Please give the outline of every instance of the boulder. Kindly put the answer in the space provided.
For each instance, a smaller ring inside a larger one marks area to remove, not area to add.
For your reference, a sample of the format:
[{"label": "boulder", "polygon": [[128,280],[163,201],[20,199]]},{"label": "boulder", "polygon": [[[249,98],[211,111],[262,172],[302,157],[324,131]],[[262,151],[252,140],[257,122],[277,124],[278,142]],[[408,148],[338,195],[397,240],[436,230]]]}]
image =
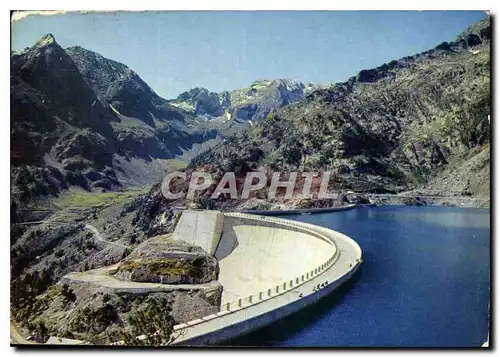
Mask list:
[{"label": "boulder", "polygon": [[218,278],[219,269],[217,260],[199,247],[190,245],[186,242],[168,239],[163,236],[158,236],[149,239],[140,245],[124,260],[119,265],[115,275],[119,279],[128,281],[170,284],[198,284],[207,283]]}]

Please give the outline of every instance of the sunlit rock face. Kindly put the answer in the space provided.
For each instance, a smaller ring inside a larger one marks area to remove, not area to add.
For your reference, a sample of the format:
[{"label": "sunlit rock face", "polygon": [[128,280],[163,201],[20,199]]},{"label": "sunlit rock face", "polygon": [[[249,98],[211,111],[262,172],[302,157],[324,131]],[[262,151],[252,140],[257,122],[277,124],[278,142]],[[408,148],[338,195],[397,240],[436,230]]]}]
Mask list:
[{"label": "sunlit rock face", "polygon": [[253,121],[255,122],[263,120],[268,116],[270,112],[283,106],[297,101],[304,98],[309,92],[322,87],[311,83],[305,84],[299,81],[288,79],[281,79],[267,80],[255,80],[249,87],[238,89],[231,91],[224,91],[219,93],[211,92],[204,88],[195,88],[180,94],[176,99],[169,101],[172,105],[182,108],[197,115],[206,117],[210,119],[225,118],[231,118],[235,120]]}]

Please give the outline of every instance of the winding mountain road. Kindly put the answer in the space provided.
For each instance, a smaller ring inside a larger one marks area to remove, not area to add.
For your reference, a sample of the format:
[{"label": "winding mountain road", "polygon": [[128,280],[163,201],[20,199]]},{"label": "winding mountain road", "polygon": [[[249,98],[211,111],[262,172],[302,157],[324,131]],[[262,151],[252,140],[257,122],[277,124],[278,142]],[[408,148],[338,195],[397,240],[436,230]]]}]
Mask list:
[{"label": "winding mountain road", "polygon": [[86,229],[92,232],[96,240],[103,242],[106,244],[112,245],[121,248],[127,248],[127,246],[120,243],[115,242],[111,241],[105,239],[95,227],[89,224],[85,224],[84,229]]}]

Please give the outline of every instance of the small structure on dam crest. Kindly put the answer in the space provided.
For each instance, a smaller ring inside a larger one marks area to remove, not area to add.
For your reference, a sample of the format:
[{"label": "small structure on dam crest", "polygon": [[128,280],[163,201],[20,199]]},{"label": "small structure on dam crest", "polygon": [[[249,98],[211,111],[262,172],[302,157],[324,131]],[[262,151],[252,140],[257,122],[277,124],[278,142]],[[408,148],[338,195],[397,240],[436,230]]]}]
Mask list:
[{"label": "small structure on dam crest", "polygon": [[187,242],[201,247],[209,254],[214,255],[216,249],[220,239],[222,232],[223,221],[224,217],[222,213],[217,211],[202,211],[188,210],[183,212],[179,221],[173,234],[173,239],[186,241]]}]

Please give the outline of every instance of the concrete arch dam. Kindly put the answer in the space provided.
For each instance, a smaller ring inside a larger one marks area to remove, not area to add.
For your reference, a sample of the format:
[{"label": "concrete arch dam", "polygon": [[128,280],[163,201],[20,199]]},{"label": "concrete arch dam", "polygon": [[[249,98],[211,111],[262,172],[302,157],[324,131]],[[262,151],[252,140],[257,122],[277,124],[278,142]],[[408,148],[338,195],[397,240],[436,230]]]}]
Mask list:
[{"label": "concrete arch dam", "polygon": [[332,242],[310,234],[298,228],[286,226],[275,222],[259,221],[257,225],[254,219],[226,216],[224,220],[224,229],[215,256],[219,261],[220,270],[219,279],[224,288],[222,298],[222,304],[236,300],[276,286],[299,276],[318,267],[320,263],[325,262],[331,257],[335,255],[336,247]]},{"label": "concrete arch dam", "polygon": [[200,246],[219,260],[219,281],[223,286],[222,301],[219,313],[175,326],[177,337],[175,344],[184,345],[204,345],[222,342],[261,327],[292,313],[314,302],[332,291],[349,278],[358,268],[361,262],[361,249],[354,240],[338,232],[310,224],[273,217],[268,217],[242,213],[232,213],[212,211],[184,211],[173,234],[173,239],[181,239]]}]

